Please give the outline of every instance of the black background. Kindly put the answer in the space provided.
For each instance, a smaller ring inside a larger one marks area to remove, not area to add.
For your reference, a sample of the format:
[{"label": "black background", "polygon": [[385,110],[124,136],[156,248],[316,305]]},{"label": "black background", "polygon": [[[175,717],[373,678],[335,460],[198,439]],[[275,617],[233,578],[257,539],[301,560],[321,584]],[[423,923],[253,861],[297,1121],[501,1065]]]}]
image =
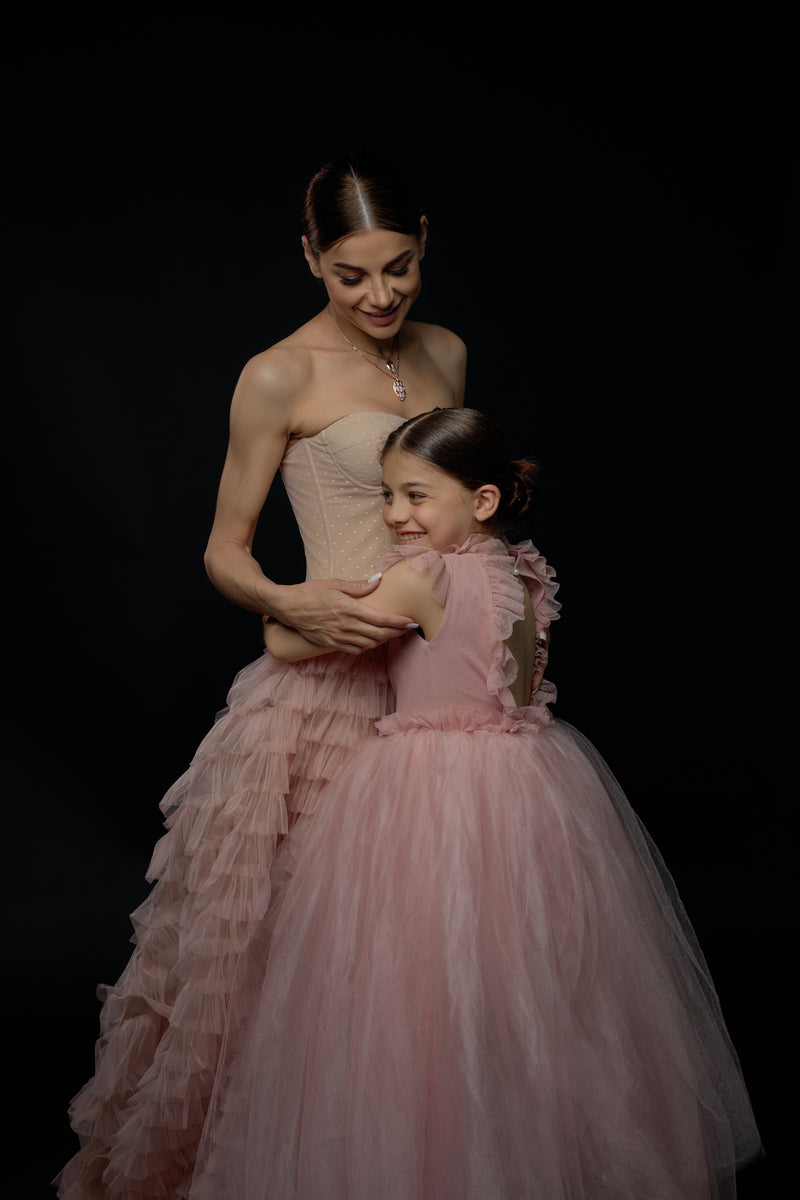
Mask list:
[{"label": "black background", "polygon": [[[500,420],[516,453],[537,457],[543,470],[542,504],[528,532],[558,570],[564,612],[554,634],[549,675],[559,686],[557,713],[583,730],[604,754],[671,865],[712,967],[753,1098],[769,1157],[742,1176],[742,1197],[779,1196],[789,1118],[782,1099],[789,1060],[786,960],[798,931],[790,879],[793,797],[784,778],[793,662],[788,614],[789,421],[777,371],[787,314],[781,291],[789,259],[793,100],[781,63],[782,32],[672,24],[519,28],[498,9],[495,25],[432,30],[421,14],[400,9],[381,29],[348,10],[332,32],[305,15],[267,19],[200,16],[16,25],[7,43],[5,270],[9,294],[5,457],[6,811],[9,817],[4,1003],[16,1069],[10,1084],[21,1145],[16,1195],[47,1195],[46,1182],[74,1148],[63,1109],[92,1070],[97,981],[112,982],[128,957],[129,913],[145,895],[144,870],[161,827],[157,800],[187,765],[237,671],[260,653],[260,621],[215,593],[201,565],[226,443],[228,402],[243,362],[309,318],[324,302],[299,253],[299,204],[310,172],[343,149],[376,144],[401,159],[416,179],[431,228],[417,317],[455,328],[470,349],[467,402]],[[283,496],[276,490],[260,526],[257,556],[284,583],[301,578],[304,562]]]}]

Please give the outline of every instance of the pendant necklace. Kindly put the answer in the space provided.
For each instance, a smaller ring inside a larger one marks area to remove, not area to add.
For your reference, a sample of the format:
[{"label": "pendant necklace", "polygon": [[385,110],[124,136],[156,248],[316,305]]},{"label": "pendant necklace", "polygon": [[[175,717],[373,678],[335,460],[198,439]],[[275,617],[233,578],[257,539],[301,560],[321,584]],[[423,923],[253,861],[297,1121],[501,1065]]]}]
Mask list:
[{"label": "pendant necklace", "polygon": [[393,362],[391,356],[386,357],[368,352],[363,350],[351,342],[340,328],[333,315],[332,310],[328,308],[328,312],[335,327],[343,339],[352,349],[366,358],[368,362],[378,370],[383,371],[380,365],[372,359],[380,358],[385,368],[393,378],[392,383],[393,391],[400,401],[404,401],[406,396],[406,388],[399,376],[400,353],[399,346],[399,337],[394,339],[392,349],[397,361]]}]

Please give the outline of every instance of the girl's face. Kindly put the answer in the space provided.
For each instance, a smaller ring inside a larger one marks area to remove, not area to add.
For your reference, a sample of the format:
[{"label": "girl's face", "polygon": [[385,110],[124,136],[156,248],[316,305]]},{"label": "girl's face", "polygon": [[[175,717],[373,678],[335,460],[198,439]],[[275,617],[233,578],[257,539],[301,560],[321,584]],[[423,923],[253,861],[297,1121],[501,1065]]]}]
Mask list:
[{"label": "girl's face", "polygon": [[383,519],[401,545],[415,543],[437,550],[463,543],[470,534],[489,531],[485,523],[495,514],[500,497],[499,490],[492,485],[484,485],[474,491],[468,489],[450,475],[420,457],[399,449],[388,451],[383,460]]},{"label": "girl's face", "polygon": [[375,340],[391,342],[397,335],[420,290],[421,280],[419,265],[424,253],[426,222],[423,218],[419,237],[378,229],[352,235],[315,257],[303,237],[304,252],[312,273],[324,281],[333,315],[340,328],[356,345],[371,350]]}]

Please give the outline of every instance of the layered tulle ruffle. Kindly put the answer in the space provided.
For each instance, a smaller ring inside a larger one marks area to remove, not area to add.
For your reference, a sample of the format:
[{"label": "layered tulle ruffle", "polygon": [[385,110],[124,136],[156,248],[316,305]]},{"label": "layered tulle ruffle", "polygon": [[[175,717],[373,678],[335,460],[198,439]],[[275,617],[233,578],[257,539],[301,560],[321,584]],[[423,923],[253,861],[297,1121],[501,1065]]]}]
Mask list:
[{"label": "layered tulle ruffle", "polygon": [[268,654],[241,672],[230,691],[227,708],[200,746],[188,772],[169,790],[162,803],[168,831],[157,845],[147,876],[155,886],[133,916],[135,952],[116,986],[102,989],[101,1037],[96,1049],[96,1074],[74,1100],[69,1114],[83,1146],[60,1176],[59,1196],[67,1200],[178,1198],[187,1195],[197,1148],[213,1086],[239,959],[261,925],[270,901],[270,868],[276,847],[297,814],[314,811],[322,786],[335,775],[355,746],[374,732],[374,721],[386,712],[388,687],[382,651],[360,656],[330,655],[297,665],[278,664]]},{"label": "layered tulle ruffle", "polygon": [[733,1195],[734,1165],[757,1152],[758,1135],[709,974],[668,875],[608,771],[580,736],[559,722],[520,734],[502,720],[494,727],[430,727],[390,719],[392,734],[362,745],[312,822],[301,822],[278,854],[273,874],[277,894],[257,951],[243,960],[241,1024],[233,1021],[190,1200],[320,1200],[518,1200],[703,1200]]}]

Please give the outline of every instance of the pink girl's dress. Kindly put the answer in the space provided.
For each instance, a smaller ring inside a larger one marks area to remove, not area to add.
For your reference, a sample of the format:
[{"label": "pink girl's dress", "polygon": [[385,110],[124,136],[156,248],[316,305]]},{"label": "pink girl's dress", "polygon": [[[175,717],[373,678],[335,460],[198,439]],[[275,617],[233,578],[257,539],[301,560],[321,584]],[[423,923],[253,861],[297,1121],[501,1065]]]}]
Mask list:
[{"label": "pink girl's dress", "polygon": [[695,1200],[735,1195],[735,1166],[760,1152],[751,1108],[708,971],[665,867],[607,768],[580,734],[552,717],[545,703],[554,693],[545,685],[527,707],[516,707],[509,688],[518,668],[506,643],[514,624],[525,619],[523,580],[540,629],[556,616],[552,572],[533,548],[477,536],[443,553],[407,546],[389,555],[429,573],[446,615],[429,644],[412,633],[388,653],[397,711],[379,722],[379,738],[365,741],[326,790],[314,820],[300,820],[274,860],[273,901],[260,938],[240,963],[242,976],[190,1200]]},{"label": "pink girl's dress", "polygon": [[[270,897],[270,867],[277,843],[296,814],[313,814],[322,788],[362,740],[375,736],[375,721],[390,709],[384,650],[355,657],[336,653],[295,665],[279,663],[267,653],[236,676],[223,713],[202,742],[188,771],[175,783],[162,802],[168,831],[157,845],[147,875],[156,884],[133,916],[135,950],[117,985],[102,988],[101,1036],[96,1046],[96,1073],[71,1103],[70,1116],[82,1147],[60,1174],[57,1194],[65,1200],[179,1200],[188,1194],[198,1146],[214,1083],[239,958],[261,928]],[[293,443],[280,467],[305,546],[308,578],[366,579],[391,542],[381,518],[379,450],[401,417],[369,411],[344,417],[314,436]]]}]

